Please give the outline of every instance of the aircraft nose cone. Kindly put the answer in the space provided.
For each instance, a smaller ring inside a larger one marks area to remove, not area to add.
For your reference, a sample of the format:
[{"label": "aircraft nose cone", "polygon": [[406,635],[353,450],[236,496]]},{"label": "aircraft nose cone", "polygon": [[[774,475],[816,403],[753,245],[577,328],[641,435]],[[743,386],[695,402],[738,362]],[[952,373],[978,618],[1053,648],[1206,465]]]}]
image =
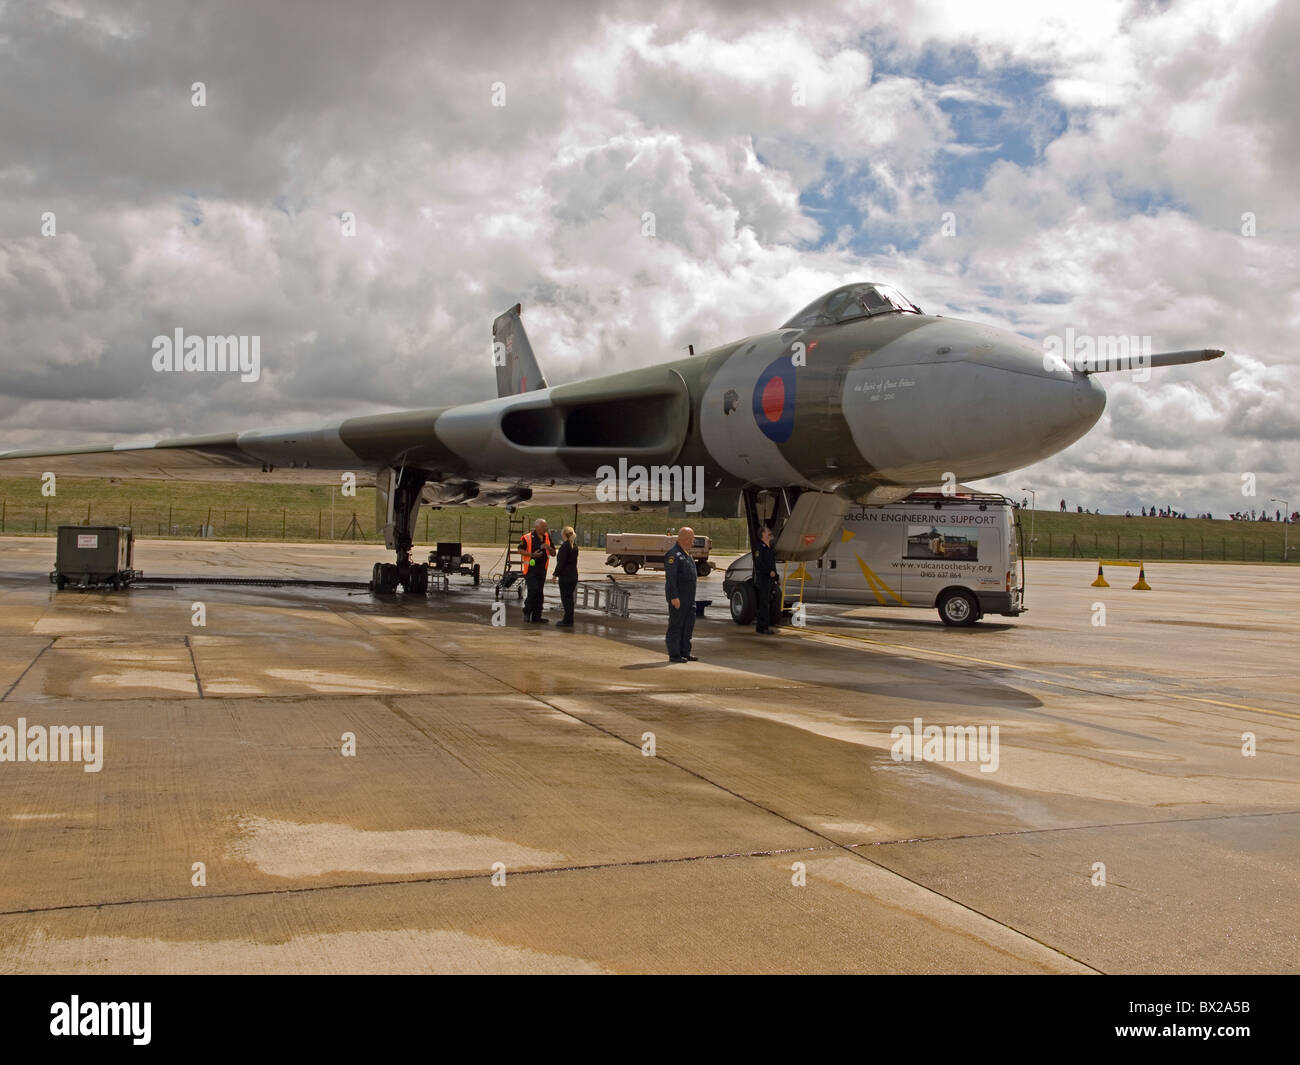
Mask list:
[{"label": "aircraft nose cone", "polygon": [[1107,393],[1094,374],[1075,374],[1073,400],[1077,415],[1090,428],[1100,417],[1106,406]]},{"label": "aircraft nose cone", "polygon": [[902,483],[937,483],[948,472],[970,481],[1029,466],[1066,448],[1088,432],[1104,410],[1105,394],[1096,380],[1046,359],[1043,346],[1018,335],[979,324],[943,319],[914,331],[860,363],[845,381],[844,410],[862,455],[881,475]]},{"label": "aircraft nose cone", "polygon": [[1002,453],[1017,453],[1020,457],[1012,468],[1019,468],[1063,450],[1088,432],[1104,412],[1106,393],[1095,377],[1068,369],[1056,360],[1045,358],[1044,347],[1013,333],[997,330],[984,335],[984,343],[972,349],[968,357],[976,373],[989,372],[1002,382],[1005,397],[988,410],[1004,424]]}]

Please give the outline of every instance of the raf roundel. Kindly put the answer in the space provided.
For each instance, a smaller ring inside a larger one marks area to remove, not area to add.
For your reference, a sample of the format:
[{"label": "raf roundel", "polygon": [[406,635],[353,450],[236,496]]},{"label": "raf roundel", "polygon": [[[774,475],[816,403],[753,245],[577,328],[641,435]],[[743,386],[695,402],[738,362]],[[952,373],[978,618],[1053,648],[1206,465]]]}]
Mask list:
[{"label": "raf roundel", "polygon": [[788,356],[783,355],[767,366],[758,377],[754,387],[752,407],[755,420],[760,429],[768,438],[777,443],[783,443],[789,440],[793,432],[795,399],[795,369]]}]

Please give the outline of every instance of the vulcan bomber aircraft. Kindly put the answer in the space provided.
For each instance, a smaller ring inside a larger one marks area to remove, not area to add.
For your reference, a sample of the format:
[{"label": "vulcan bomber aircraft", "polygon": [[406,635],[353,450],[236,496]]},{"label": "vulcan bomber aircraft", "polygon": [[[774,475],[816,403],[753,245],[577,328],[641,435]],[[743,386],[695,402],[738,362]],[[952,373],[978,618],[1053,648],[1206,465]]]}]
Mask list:
[{"label": "vulcan bomber aircraft", "polygon": [[1095,425],[1106,403],[1097,372],[1162,366],[1220,357],[1220,349],[1070,359],[1009,331],[926,313],[886,283],[855,283],[827,292],[775,329],[678,360],[570,384],[547,386],[515,306],[495,319],[492,334],[499,397],[475,403],[372,415],[289,429],[269,429],[93,446],[0,452],[0,473],[337,483],[347,474],[377,486],[377,517],[396,562],[376,564],[370,585],[378,593],[426,591],[429,567],[411,562],[412,536],[420,505],[519,505],[526,502],[600,503],[637,497],[625,494],[637,475],[660,489],[649,497],[679,511],[714,516],[745,514],[754,543],[761,523],[774,527],[778,559],[809,560],[823,555],[848,506],[893,503],[918,487],[977,480],[1029,466],[1069,446]]}]

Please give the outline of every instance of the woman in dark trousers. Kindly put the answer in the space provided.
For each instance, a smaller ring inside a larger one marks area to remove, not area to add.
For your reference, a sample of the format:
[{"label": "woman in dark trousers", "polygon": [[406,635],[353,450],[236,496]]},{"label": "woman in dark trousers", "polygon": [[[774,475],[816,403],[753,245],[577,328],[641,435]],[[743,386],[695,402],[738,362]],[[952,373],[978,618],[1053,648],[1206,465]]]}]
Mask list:
[{"label": "woman in dark trousers", "polygon": [[578,572],[577,563],[579,551],[576,545],[576,535],[573,527],[567,525],[562,531],[563,541],[557,552],[555,575],[559,588],[564,615],[556,627],[573,627],[574,622],[573,618],[576,586],[578,582]]}]

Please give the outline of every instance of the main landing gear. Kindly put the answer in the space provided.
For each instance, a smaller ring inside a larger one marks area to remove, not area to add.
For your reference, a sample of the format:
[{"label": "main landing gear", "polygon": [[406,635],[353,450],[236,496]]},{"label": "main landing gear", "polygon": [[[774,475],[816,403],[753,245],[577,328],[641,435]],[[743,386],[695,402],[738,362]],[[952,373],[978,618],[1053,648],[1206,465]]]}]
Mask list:
[{"label": "main landing gear", "polygon": [[429,566],[412,562],[410,556],[413,540],[413,530],[426,477],[422,470],[405,469],[392,474],[388,511],[389,519],[384,528],[386,545],[396,552],[396,563],[375,563],[369,588],[373,594],[388,595],[394,594],[399,586],[409,595],[426,595],[429,587]]}]

